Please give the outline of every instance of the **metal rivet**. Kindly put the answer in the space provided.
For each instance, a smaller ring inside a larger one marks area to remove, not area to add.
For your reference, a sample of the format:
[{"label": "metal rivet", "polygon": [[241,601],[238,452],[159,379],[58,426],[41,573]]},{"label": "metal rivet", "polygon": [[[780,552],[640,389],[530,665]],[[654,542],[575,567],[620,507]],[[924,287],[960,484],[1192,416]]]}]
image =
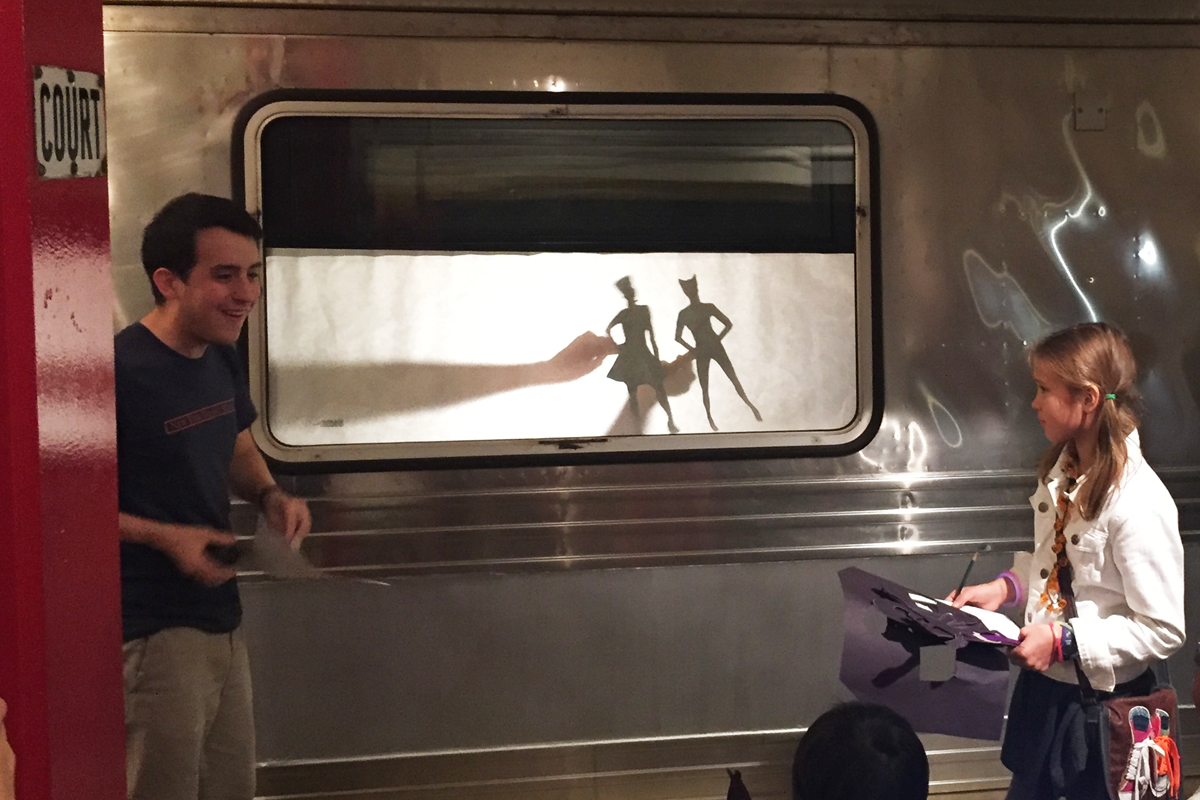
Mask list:
[{"label": "metal rivet", "polygon": [[1049,571],[1046,569],[1042,569],[1040,573],[1041,577],[1041,578],[1045,579],[1049,577]]},{"label": "metal rivet", "polygon": [[899,536],[900,540],[905,541],[911,539],[914,533],[913,529],[909,526],[903,525],[899,527]]},{"label": "metal rivet", "polygon": [[1077,545],[1079,542],[1079,536],[1076,534],[1071,537],[1071,543]]},{"label": "metal rivet", "polygon": [[1050,508],[1046,502],[1041,502],[1038,506],[1038,511],[1044,513]]}]

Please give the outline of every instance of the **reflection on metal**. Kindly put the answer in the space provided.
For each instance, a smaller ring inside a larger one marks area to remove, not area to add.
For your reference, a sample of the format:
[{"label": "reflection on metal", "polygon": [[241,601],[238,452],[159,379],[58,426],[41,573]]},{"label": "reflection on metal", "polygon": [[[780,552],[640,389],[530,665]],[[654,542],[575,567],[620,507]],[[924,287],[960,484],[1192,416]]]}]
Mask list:
[{"label": "reflection on metal", "polygon": [[950,447],[956,449],[962,446],[964,440],[962,430],[954,416],[939,399],[935,397],[923,381],[917,381],[917,386],[925,398],[929,411],[939,434],[945,444]]},{"label": "reflection on metal", "polygon": [[1022,347],[1032,344],[1051,332],[1051,325],[1034,306],[1027,294],[1014,277],[1005,268],[1000,271],[993,270],[976,250],[967,250],[963,255],[963,267],[972,296],[981,321],[989,328],[1005,327],[1015,334]]},{"label": "reflection on metal", "polygon": [[1156,111],[1149,100],[1143,100],[1138,106],[1135,113],[1137,129],[1137,145],[1140,152],[1147,157],[1161,159],[1166,156],[1166,145],[1164,133]]},{"label": "reflection on metal", "polygon": [[1073,207],[1069,206],[1061,219],[1050,227],[1047,233],[1047,239],[1064,276],[1073,290],[1079,298],[1087,312],[1089,321],[1097,321],[1099,317],[1091,302],[1079,285],[1071,268],[1062,252],[1057,239],[1059,232],[1070,222],[1079,220],[1095,197],[1095,192],[1083,166],[1071,135],[1067,117],[1063,121],[1062,127],[1064,139],[1077,170],[1083,187],[1081,198]]},{"label": "reflection on metal", "polygon": [[[1148,267],[1159,267],[1159,256],[1157,247],[1151,235],[1147,233],[1139,237],[1137,241],[1139,246],[1137,252],[1137,257],[1142,263]],[[1156,274],[1162,272],[1158,268],[1152,271]]]},{"label": "reflection on metal", "polygon": [[1064,141],[1081,184],[1071,199],[1061,203],[1053,202],[1033,194],[1028,195],[1021,199],[1006,193],[1001,202],[1002,208],[1010,202],[1015,203],[1023,216],[1033,228],[1035,234],[1054,260],[1065,280],[1082,305],[1089,321],[1097,321],[1099,317],[1093,303],[1081,287],[1061,248],[1058,238],[1061,231],[1069,224],[1087,230],[1090,221],[1085,215],[1089,210],[1097,216],[1104,216],[1104,209],[1083,166],[1071,134],[1072,114],[1063,117],[1061,127]]},{"label": "reflection on metal", "polygon": [[929,450],[924,432],[918,423],[911,421],[903,425],[895,418],[885,420],[874,442],[859,452],[859,458],[876,470],[889,474],[907,488],[926,470],[926,461]]}]

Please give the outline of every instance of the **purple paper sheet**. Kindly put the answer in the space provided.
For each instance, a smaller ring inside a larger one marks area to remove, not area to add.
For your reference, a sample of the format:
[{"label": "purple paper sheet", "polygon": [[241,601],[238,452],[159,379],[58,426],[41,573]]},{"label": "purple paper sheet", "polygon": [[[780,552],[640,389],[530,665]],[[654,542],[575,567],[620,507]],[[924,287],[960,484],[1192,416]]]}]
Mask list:
[{"label": "purple paper sheet", "polygon": [[[911,600],[908,588],[853,567],[839,571],[844,597],[844,639],[840,678],[859,700],[884,704],[906,717],[917,731],[998,741],[1002,728],[1009,674],[1009,663],[1003,648],[976,640],[975,633],[988,630],[979,620],[960,610],[939,608],[932,614]],[[954,677],[934,683],[920,679],[920,647],[946,646],[955,649]]]}]

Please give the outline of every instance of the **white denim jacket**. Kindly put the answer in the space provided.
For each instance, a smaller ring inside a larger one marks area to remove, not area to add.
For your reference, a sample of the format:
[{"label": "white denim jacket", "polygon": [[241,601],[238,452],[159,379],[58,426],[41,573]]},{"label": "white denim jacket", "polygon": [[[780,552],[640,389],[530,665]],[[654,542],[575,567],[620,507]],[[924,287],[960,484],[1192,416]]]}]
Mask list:
[{"label": "white denim jacket", "polygon": [[[1164,485],[1142,456],[1136,430],[1126,440],[1129,456],[1123,477],[1094,521],[1084,520],[1073,503],[1065,530],[1067,555],[1075,571],[1073,584],[1078,616],[1071,620],[1084,673],[1097,691],[1111,691],[1115,685],[1137,677],[1153,662],[1173,654],[1185,642],[1183,553],[1175,504]],[[1023,625],[1063,621],[1064,613],[1037,608],[1055,557],[1052,551],[1057,498],[1064,479],[1062,457],[1030,499],[1035,515],[1034,552],[1019,555],[1012,572],[1025,578],[1026,607]],[[1053,664],[1045,674],[1060,681],[1078,683],[1072,662]],[[1087,476],[1082,476],[1071,496],[1076,496]]]}]

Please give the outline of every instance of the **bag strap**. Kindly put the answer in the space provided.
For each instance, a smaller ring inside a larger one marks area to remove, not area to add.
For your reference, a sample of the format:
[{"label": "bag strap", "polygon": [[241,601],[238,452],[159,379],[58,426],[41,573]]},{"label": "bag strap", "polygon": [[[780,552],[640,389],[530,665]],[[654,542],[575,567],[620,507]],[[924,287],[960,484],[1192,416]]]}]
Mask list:
[{"label": "bag strap", "polygon": [[[1073,566],[1070,562],[1064,546],[1062,555],[1067,562],[1065,567],[1059,567],[1059,577],[1060,593],[1067,601],[1067,607],[1068,619],[1078,617],[1075,598],[1073,591]],[[1085,705],[1095,705],[1099,702],[1094,689],[1082,668],[1078,653],[1073,661],[1081,694]]]}]

